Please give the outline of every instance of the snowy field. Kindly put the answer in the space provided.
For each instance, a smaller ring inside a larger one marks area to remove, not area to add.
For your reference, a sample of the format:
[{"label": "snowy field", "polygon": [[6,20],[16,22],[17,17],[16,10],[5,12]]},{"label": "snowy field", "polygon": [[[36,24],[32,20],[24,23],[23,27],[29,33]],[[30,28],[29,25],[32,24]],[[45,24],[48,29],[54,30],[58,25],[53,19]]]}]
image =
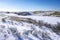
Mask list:
[{"label": "snowy field", "polygon": [[[21,15],[16,15],[16,14],[6,14],[6,13],[4,13],[2,14],[0,13],[0,40],[60,40],[60,17],[54,17],[54,16],[33,16],[32,14],[31,16],[21,16]],[[13,17],[13,19],[10,18]],[[30,19],[29,21],[28,19]],[[18,21],[18,20],[20,20]],[[14,18],[15,18],[15,19]],[[14,20],[13,20],[14,19]]]}]

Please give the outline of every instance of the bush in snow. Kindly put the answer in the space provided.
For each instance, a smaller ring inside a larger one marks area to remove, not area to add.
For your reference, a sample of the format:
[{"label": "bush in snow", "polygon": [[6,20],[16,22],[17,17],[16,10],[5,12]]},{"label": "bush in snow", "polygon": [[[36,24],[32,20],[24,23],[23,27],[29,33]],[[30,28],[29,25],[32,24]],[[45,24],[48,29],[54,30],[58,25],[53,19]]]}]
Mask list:
[{"label": "bush in snow", "polygon": [[3,17],[2,22],[6,22],[4,18]]},{"label": "bush in snow", "polygon": [[18,31],[15,27],[12,27],[8,29],[12,30],[11,31],[13,35],[16,39],[17,40],[23,40],[21,37],[20,33]]},{"label": "bush in snow", "polygon": [[54,32],[56,32],[56,33],[60,32],[60,23],[57,23],[56,27],[54,28]]},{"label": "bush in snow", "polygon": [[38,21],[38,23],[39,27],[44,26],[44,25],[43,21]]}]

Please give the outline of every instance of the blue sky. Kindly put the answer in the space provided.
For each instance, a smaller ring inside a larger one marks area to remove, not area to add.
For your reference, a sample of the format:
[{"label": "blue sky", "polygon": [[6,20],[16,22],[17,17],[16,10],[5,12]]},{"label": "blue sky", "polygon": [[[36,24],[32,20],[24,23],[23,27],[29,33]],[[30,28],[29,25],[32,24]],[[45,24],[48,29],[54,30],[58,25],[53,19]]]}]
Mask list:
[{"label": "blue sky", "polygon": [[28,11],[41,10],[46,11],[51,10],[55,10],[60,11],[60,0],[0,0],[0,11]]}]

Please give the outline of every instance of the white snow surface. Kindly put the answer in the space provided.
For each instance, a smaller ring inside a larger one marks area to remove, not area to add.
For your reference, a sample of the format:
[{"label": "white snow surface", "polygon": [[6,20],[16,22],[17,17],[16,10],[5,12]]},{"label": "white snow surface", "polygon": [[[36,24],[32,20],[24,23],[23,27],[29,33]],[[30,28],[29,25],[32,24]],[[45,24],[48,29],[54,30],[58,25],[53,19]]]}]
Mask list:
[{"label": "white snow surface", "polygon": [[20,17],[29,18],[39,21],[37,20],[41,20],[50,24],[57,24],[57,22],[60,22],[60,17],[56,17],[50,16],[23,16],[13,15],[5,14],[8,16],[15,16]]},{"label": "white snow surface", "polygon": [[21,16],[19,17],[29,18],[39,21],[37,20],[41,20],[48,23],[53,24],[57,24],[55,23],[60,22],[60,17],[56,17],[46,16]]},{"label": "white snow surface", "polygon": [[51,23],[49,24],[54,24],[54,25],[58,23],[56,22],[60,22],[60,18],[58,17],[52,17],[48,16],[50,17],[46,16],[20,16],[12,14],[11,15],[9,14],[3,14],[6,16],[2,17],[2,14],[0,17],[0,40],[60,40],[60,35],[59,35],[52,31],[53,30],[45,26],[41,26],[41,27],[35,25],[31,23],[24,22],[20,22],[8,20],[6,18],[6,22],[4,22],[3,23],[2,18],[7,17],[10,18],[7,16],[14,16],[19,17],[30,18],[37,21],[42,20],[44,22]]}]

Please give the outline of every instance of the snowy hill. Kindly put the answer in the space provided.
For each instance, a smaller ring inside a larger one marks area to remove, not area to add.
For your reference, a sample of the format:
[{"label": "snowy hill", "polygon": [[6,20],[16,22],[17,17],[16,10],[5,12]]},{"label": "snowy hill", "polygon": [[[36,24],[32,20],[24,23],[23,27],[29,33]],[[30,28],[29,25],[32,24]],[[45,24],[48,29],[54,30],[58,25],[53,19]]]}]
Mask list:
[{"label": "snowy hill", "polygon": [[55,16],[60,17],[60,11],[33,11],[32,13],[33,15],[44,16]]},{"label": "snowy hill", "polygon": [[46,16],[32,16],[34,15],[28,16],[22,16],[14,14],[10,13],[12,14],[0,13],[0,40],[60,40],[60,17]]},{"label": "snowy hill", "polygon": [[23,16],[32,16],[30,15],[39,16],[55,16],[60,17],[60,11],[36,11],[24,12],[2,12],[4,11],[0,12],[0,13],[4,14],[2,13],[7,14],[11,14]]}]

